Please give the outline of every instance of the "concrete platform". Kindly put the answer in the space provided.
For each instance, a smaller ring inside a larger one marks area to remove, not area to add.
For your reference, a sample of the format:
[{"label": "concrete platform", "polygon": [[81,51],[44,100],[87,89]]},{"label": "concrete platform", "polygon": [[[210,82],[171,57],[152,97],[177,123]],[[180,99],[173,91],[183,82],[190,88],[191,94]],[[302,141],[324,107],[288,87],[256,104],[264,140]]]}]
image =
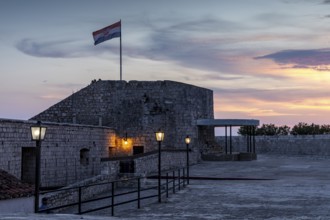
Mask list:
[{"label": "concrete platform", "polygon": [[[258,160],[250,161],[209,161],[190,167],[191,175],[197,177],[209,176],[220,180],[208,180],[192,179],[188,187],[173,195],[163,203],[156,203],[137,209],[116,212],[116,217],[112,217],[108,214],[91,216],[82,216],[38,215],[19,213],[0,214],[0,219],[65,219],[111,219],[147,219],[175,220],[184,219],[188,220],[207,219],[223,219],[227,220],[240,219],[280,220],[284,219],[301,220],[315,219],[320,220],[330,219],[330,158],[320,157],[293,157],[258,155]],[[241,180],[226,180],[234,177],[243,179]],[[253,179],[274,179],[272,180],[251,180]]]},{"label": "concrete platform", "polygon": [[170,197],[165,204],[156,204],[131,212],[122,213],[123,218],[140,219],[236,219],[271,220],[294,219],[304,220],[311,219],[330,219],[330,158],[310,157],[291,157],[258,155],[258,160],[254,161],[246,161],[204,162],[191,168],[192,176],[205,176],[226,178],[226,177],[270,179],[276,180],[264,180],[214,181],[192,180],[190,185],[186,189],[175,195]]},{"label": "concrete platform", "polygon": [[257,154],[253,153],[239,152],[234,152],[231,154],[215,153],[203,154],[201,155],[202,160],[207,161],[247,161],[256,160],[257,158]]}]

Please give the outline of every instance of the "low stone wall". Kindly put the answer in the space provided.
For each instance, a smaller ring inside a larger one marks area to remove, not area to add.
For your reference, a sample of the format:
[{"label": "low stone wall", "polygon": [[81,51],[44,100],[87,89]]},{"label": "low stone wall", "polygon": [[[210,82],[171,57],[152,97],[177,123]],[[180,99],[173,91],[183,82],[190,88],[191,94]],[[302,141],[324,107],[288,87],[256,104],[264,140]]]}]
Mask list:
[{"label": "low stone wall", "polygon": [[[161,156],[161,164],[162,170],[167,170],[172,169],[176,167],[182,167],[186,166],[186,152],[184,151],[180,151],[176,150],[171,151],[163,150]],[[158,154],[154,154],[147,157],[143,157],[135,159],[136,173],[141,173],[139,174],[146,173],[144,174],[154,173],[158,171]],[[196,164],[197,162],[197,158],[198,158],[194,152],[190,152],[189,155],[189,160],[190,164]]]},{"label": "low stone wall", "polygon": [[[272,154],[295,155],[311,155],[326,156],[330,156],[330,135],[298,135],[296,136],[291,135],[287,136],[255,136],[256,146],[256,154]],[[241,136],[233,136],[232,139],[233,152],[247,152],[247,145],[246,138]],[[217,142],[222,146],[225,146],[225,137],[216,137]]]},{"label": "low stone wall", "polygon": [[[102,193],[102,192],[106,192],[111,190],[111,184],[106,184],[118,178],[114,175],[99,175],[92,178],[79,182],[75,183],[63,188],[58,191],[53,192],[44,194],[42,197],[48,197],[48,206],[49,208],[62,206],[78,202],[79,196],[79,187],[81,187],[81,192],[82,198],[81,196],[82,201],[87,199],[92,198]],[[67,209],[67,208],[59,209],[53,211],[58,212]],[[96,183],[98,185],[92,185]],[[78,212],[78,208],[77,210],[74,212]]]},{"label": "low stone wall", "polygon": [[[102,173],[107,174],[119,174],[119,167],[120,161],[126,161],[133,160],[135,165],[135,175],[147,175],[151,173],[156,173],[158,170],[158,151],[154,151],[154,153],[151,152],[149,155],[138,155],[120,158],[108,159],[102,159]],[[177,167],[182,167],[186,166],[186,150],[162,150],[161,155],[161,164],[162,170],[168,170]],[[189,153],[189,164],[196,164],[200,159],[200,154],[191,150]]]},{"label": "low stone wall", "polygon": [[[57,192],[49,193],[42,196],[47,197],[49,201],[49,207],[56,207],[73,203],[78,202],[79,191],[78,187],[82,187],[82,196],[82,201],[96,196],[103,192],[110,191],[111,189],[111,184],[99,184],[102,183],[106,183],[115,180],[119,180],[119,167],[120,159],[115,160],[111,159],[103,159],[101,163],[102,163],[102,174],[97,176],[68,186],[61,189],[61,191]],[[135,176],[145,176],[154,173],[158,172],[158,152],[156,151],[146,156],[140,155],[128,157],[124,157],[123,160],[134,160],[135,166]],[[161,155],[162,165],[162,170],[168,170],[177,167],[182,167],[186,166],[186,150],[163,150]],[[189,156],[190,164],[195,164],[199,161],[199,156],[196,152],[190,151]],[[126,183],[121,182],[115,186],[117,187],[124,184]],[[87,187],[83,187],[84,186],[89,186]]]}]

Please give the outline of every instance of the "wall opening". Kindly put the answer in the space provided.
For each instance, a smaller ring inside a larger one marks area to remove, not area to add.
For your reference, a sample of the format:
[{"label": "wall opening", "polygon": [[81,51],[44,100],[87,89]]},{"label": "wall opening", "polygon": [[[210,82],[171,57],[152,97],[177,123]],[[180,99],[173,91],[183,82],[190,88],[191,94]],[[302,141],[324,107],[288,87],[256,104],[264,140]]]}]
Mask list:
[{"label": "wall opening", "polygon": [[36,157],[36,147],[23,147],[22,150],[22,154],[21,173],[21,178],[22,182],[33,184],[35,183],[35,175]]},{"label": "wall opening", "polygon": [[125,161],[120,161],[120,173],[135,173],[135,165],[134,160],[123,160]]},{"label": "wall opening", "polygon": [[144,153],[144,146],[133,146],[133,155],[135,155]]},{"label": "wall opening", "polygon": [[90,150],[86,148],[84,148],[80,150],[80,164],[85,166],[89,165],[89,152]]}]

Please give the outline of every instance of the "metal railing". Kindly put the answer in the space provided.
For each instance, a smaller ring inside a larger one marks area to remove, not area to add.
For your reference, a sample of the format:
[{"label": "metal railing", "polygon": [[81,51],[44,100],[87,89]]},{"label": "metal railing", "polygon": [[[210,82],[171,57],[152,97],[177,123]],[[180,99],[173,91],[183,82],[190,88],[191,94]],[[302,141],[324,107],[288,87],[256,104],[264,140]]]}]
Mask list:
[{"label": "metal railing", "polygon": [[[80,214],[84,214],[105,209],[111,209],[111,215],[114,216],[115,212],[115,207],[121,206],[125,204],[136,202],[136,208],[141,209],[141,201],[152,198],[158,197],[158,186],[142,186],[141,182],[146,179],[158,179],[158,176],[151,176],[149,177],[136,177],[111,181],[103,183],[99,183],[82,186],[66,188],[44,192],[41,194],[45,195],[50,194],[55,197],[59,194],[67,194],[69,203],[63,205],[51,206],[41,210],[39,208],[38,212],[42,213],[47,212],[60,212]],[[186,168],[176,168],[176,169],[165,171],[161,174],[166,174],[160,177],[161,183],[161,195],[166,194],[166,199],[171,192],[175,195],[176,190],[180,190],[186,186],[187,184]],[[94,187],[102,188],[104,192],[94,196],[90,195]],[[65,197],[58,196],[57,199],[65,200]]]}]

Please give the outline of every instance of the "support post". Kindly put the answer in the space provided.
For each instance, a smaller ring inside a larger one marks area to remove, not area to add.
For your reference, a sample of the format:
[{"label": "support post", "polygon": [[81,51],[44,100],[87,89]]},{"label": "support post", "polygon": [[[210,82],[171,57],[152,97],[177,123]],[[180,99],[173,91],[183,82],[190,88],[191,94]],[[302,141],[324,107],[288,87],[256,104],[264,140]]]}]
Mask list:
[{"label": "support post", "polygon": [[228,146],[227,133],[227,126],[225,126],[225,150],[226,156],[228,153]]},{"label": "support post", "polygon": [[158,141],[158,145],[159,143],[158,148],[158,202],[161,203],[161,143],[162,142]]},{"label": "support post", "polygon": [[35,176],[35,198],[34,203],[35,213],[38,213],[39,211],[39,197],[40,179],[40,154],[41,142],[42,141],[38,140],[36,142],[36,159]]},{"label": "support post", "polygon": [[186,156],[187,160],[186,162],[187,164],[187,186],[189,183],[190,174],[189,171],[190,173],[189,168],[189,144],[186,144],[187,158]]},{"label": "support post", "polygon": [[[122,81],[122,31],[120,31],[120,81]],[[120,21],[121,23],[121,20]]]},{"label": "support post", "polygon": [[230,124],[230,155],[232,155],[232,127]]}]

